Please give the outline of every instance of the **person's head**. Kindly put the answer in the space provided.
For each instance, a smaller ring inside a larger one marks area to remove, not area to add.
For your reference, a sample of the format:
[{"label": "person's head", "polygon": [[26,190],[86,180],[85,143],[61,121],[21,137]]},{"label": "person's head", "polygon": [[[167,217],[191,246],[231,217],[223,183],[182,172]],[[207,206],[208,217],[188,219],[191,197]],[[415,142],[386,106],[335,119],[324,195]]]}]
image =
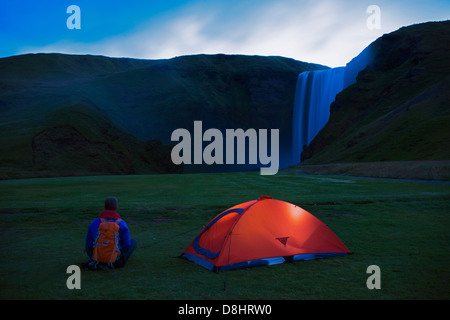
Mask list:
[{"label": "person's head", "polygon": [[117,210],[118,208],[118,201],[116,197],[110,196],[112,197],[107,197],[105,201],[104,208],[107,210]]}]

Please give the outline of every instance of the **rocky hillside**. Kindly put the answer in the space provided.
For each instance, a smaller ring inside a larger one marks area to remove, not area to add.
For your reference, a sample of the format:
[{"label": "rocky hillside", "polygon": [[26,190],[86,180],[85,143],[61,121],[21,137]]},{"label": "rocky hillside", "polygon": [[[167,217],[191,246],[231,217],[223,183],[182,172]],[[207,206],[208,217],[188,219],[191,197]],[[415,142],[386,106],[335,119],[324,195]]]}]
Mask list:
[{"label": "rocky hillside", "polygon": [[185,56],[167,60],[151,60],[121,59],[87,55],[31,54],[0,59],[0,178],[101,174],[182,173],[183,168],[172,164],[170,157],[170,134],[177,128],[192,129],[194,120],[202,120],[204,129],[211,128],[279,128],[283,149],[290,148],[291,113],[297,75],[302,71],[322,69],[326,67],[278,57],[243,56],[239,55],[205,55]]},{"label": "rocky hillside", "polygon": [[374,42],[367,48],[372,56],[372,61],[368,67],[359,73],[356,83],[350,86],[338,95],[335,102],[331,105],[331,116],[327,124],[302,154],[302,163],[307,164],[382,161],[428,160],[450,160],[450,61],[449,57],[450,47],[450,21],[419,24],[402,28],[397,31],[383,36]]}]

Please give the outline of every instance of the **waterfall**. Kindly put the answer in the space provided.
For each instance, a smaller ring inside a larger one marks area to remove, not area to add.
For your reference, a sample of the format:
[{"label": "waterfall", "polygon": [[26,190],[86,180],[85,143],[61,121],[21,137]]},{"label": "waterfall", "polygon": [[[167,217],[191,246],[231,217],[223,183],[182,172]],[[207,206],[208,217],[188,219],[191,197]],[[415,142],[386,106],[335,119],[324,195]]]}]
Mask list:
[{"label": "waterfall", "polygon": [[368,46],[357,56],[347,63],[345,67],[339,67],[325,70],[304,72],[298,75],[293,110],[292,135],[292,144],[290,161],[290,165],[295,165],[300,163],[300,158],[304,145],[309,145],[313,139],[325,125],[328,121],[330,114],[330,106],[338,93],[357,81],[357,77],[359,72],[369,66],[373,66],[374,54],[372,46]]},{"label": "waterfall", "polygon": [[304,145],[308,145],[317,134],[325,125],[328,121],[330,114],[330,104],[334,101],[337,94],[344,89],[345,67],[339,67],[330,69],[317,71],[310,71],[299,74],[297,83],[293,110],[292,145],[292,164],[298,164],[300,161],[300,156]]}]

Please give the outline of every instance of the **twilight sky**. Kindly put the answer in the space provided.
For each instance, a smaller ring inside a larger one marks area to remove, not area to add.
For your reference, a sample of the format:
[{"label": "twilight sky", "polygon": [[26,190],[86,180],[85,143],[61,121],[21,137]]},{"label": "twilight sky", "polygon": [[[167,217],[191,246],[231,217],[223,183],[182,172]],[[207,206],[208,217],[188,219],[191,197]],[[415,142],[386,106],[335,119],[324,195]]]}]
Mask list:
[{"label": "twilight sky", "polygon": [[[53,52],[153,59],[171,58],[175,56],[204,53],[208,54],[223,53],[227,54],[274,55],[289,57],[298,60],[322,64],[332,67],[344,65],[380,36],[411,24],[450,19],[450,1],[446,0],[301,0],[165,0],[161,1],[73,0],[1,0],[0,5],[0,57],[28,53]],[[80,29],[68,29],[66,22],[73,14],[66,9],[71,5],[77,5],[80,9]],[[367,21],[374,23],[374,11],[366,12],[370,5],[376,5],[380,10],[379,28],[368,28]]]}]

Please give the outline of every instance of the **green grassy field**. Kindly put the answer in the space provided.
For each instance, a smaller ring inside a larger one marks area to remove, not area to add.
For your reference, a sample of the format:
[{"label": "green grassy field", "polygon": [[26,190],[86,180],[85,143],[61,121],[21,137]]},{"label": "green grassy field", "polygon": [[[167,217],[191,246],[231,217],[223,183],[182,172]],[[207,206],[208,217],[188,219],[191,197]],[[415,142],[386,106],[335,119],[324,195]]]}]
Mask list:
[{"label": "green grassy field", "polygon": [[[450,299],[450,278],[449,269],[450,185],[408,181],[332,176],[312,176],[283,171],[274,176],[261,176],[257,173],[234,173],[179,175],[111,176],[9,180],[0,181],[0,253],[0,299],[267,299],[284,300],[303,299]],[[348,256],[215,273],[178,257],[204,225],[217,214],[233,205],[254,199],[263,194],[299,205],[319,218],[331,228],[354,254]],[[113,194],[119,198],[119,212],[126,221],[138,246],[126,267],[105,272],[81,271],[81,290],[70,290],[66,288],[67,266],[88,261],[84,251],[84,241],[88,225],[102,209],[104,198]],[[378,265],[381,270],[381,290],[370,290],[366,287],[367,269],[371,265]]]}]

